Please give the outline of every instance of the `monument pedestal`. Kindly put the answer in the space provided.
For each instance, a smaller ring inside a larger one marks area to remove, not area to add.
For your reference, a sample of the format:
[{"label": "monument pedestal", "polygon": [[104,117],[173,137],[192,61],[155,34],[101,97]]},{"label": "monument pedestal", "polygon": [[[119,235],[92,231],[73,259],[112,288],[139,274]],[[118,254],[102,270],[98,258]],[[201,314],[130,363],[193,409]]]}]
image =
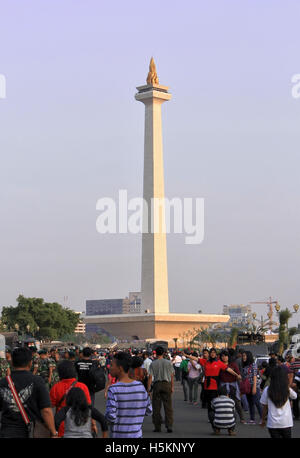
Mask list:
[{"label": "monument pedestal", "polygon": [[140,340],[153,339],[170,341],[175,337],[179,337],[179,334],[195,329],[206,328],[217,323],[225,323],[230,319],[229,315],[190,314],[177,314],[179,313],[157,314],[146,313],[144,314],[101,315],[95,316],[85,316],[84,321],[87,324],[97,324],[103,329],[112,335],[121,340],[125,339],[131,341],[136,335]]}]

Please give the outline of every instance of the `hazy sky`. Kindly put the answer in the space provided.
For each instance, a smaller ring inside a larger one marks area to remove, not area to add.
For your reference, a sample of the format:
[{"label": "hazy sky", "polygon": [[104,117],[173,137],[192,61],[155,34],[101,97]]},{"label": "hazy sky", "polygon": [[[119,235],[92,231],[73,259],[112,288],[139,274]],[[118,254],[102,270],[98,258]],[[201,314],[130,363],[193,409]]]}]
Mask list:
[{"label": "hazy sky", "polygon": [[[161,85],[170,85],[172,100],[163,105],[163,121],[165,188],[167,197],[205,197],[205,239],[201,245],[185,245],[183,235],[168,235],[168,248],[170,308],[175,312],[222,312],[222,304],[235,304],[274,297],[284,306],[300,302],[300,194],[299,189],[300,99],[293,99],[291,77],[300,71],[300,1],[252,0],[181,1],[175,0],[156,1],[46,0],[0,0],[0,71],[7,79],[7,98],[0,101],[0,198],[1,212],[0,305],[14,305],[18,294],[42,297],[49,301],[57,301],[77,310],[85,310],[85,299],[118,298],[140,289],[141,255],[141,235],[101,235],[96,232],[96,201],[102,197],[117,197],[119,189],[127,189],[130,197],[142,195],[143,160],[144,106],[134,100],[136,86],[145,84],[150,57],[154,56]],[[259,315],[267,310],[256,306]],[[293,325],[300,321],[300,316],[293,318]]]}]

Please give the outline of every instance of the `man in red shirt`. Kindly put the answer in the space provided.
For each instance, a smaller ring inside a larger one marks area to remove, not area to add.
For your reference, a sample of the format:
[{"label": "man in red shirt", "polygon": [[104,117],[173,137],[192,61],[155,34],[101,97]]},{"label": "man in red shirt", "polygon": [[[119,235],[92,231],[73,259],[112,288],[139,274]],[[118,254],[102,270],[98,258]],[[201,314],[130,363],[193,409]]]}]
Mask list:
[{"label": "man in red shirt", "polygon": [[209,352],[209,359],[199,358],[199,359],[190,355],[188,358],[198,360],[199,364],[201,364],[204,369],[205,379],[204,383],[205,397],[207,403],[208,413],[208,417],[213,429],[215,430],[213,425],[214,413],[211,404],[212,400],[218,396],[218,391],[219,375],[221,370],[226,371],[235,376],[240,380],[241,376],[234,371],[224,363],[217,358],[217,353],[215,348],[211,348]]},{"label": "man in red shirt", "polygon": [[[76,376],[76,371],[73,362],[68,360],[64,360],[58,364],[58,368],[57,368],[60,381],[53,386],[50,391],[50,396],[52,407],[56,407],[56,413],[58,413],[62,408],[66,406],[66,396],[69,390],[74,387],[80,388],[84,391],[88,404],[91,404],[91,400],[88,387],[84,384],[77,381]],[[62,422],[59,428],[58,433],[58,437],[63,437],[64,433],[64,422]],[[92,427],[93,431],[97,433],[97,429],[95,421],[96,420],[92,420]]]}]

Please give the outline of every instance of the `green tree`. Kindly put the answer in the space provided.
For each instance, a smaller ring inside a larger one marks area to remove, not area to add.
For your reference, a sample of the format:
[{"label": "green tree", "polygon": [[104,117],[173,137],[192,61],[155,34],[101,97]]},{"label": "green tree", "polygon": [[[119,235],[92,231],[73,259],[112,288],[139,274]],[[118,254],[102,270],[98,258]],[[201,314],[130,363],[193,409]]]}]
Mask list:
[{"label": "green tree", "polygon": [[279,329],[279,352],[281,355],[283,351],[286,346],[287,346],[289,342],[288,323],[288,322],[292,315],[292,314],[287,308],[284,310],[280,311],[279,316],[279,324],[280,322]]},{"label": "green tree", "polygon": [[16,322],[19,326],[19,330],[22,334],[27,332],[26,326],[30,325],[30,332],[37,337],[45,339],[55,340],[63,336],[63,335],[73,333],[79,321],[79,315],[67,308],[62,307],[59,303],[47,303],[41,298],[27,298],[21,295],[17,299],[18,305],[15,307],[3,307],[2,312],[2,323],[6,325],[9,330],[14,330]]},{"label": "green tree", "polygon": [[235,347],[237,343],[237,339],[239,331],[239,329],[235,327],[233,327],[230,332],[229,345],[229,347]]},{"label": "green tree", "polygon": [[210,336],[208,330],[203,328],[201,328],[198,330],[198,334],[195,339],[198,340],[199,343],[205,344],[206,347],[209,342],[210,342]]}]

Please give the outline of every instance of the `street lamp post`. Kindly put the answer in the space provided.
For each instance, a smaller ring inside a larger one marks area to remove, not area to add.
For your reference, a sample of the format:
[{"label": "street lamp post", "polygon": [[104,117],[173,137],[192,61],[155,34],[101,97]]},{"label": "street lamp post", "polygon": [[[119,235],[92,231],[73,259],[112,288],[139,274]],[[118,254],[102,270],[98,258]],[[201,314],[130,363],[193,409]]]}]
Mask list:
[{"label": "street lamp post", "polygon": [[178,338],[173,338],[173,339],[175,343],[175,350],[177,350],[177,342]]},{"label": "street lamp post", "polygon": [[263,317],[261,315],[261,320],[256,319],[257,315],[258,314],[254,313],[252,315],[252,321],[261,324],[256,329],[254,325],[253,328],[256,331],[260,331],[260,333],[263,333],[264,328],[269,325],[276,324],[275,322],[271,321],[272,315],[272,314],[273,313],[269,312],[267,313],[268,319],[264,320],[263,321]]},{"label": "street lamp post", "polygon": [[[293,307],[294,311],[290,313],[297,313],[299,309],[299,305],[298,304],[294,304]],[[277,313],[278,314],[279,314],[281,307],[278,303],[277,303],[275,307],[275,309]]]}]

